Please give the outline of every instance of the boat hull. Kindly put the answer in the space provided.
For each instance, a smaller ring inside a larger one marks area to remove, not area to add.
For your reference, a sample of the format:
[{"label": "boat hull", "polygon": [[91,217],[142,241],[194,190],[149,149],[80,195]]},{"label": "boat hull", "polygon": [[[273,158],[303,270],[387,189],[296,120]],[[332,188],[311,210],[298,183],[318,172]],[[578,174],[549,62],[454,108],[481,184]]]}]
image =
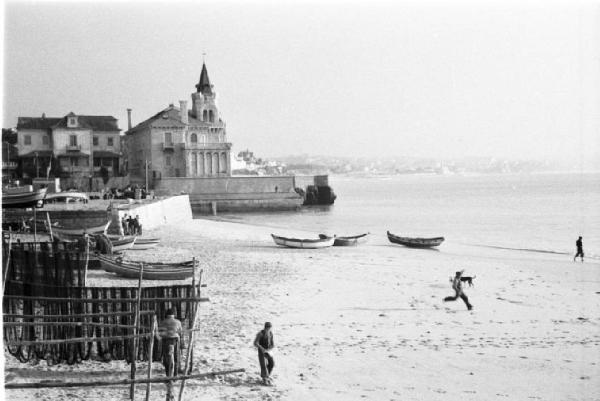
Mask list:
[{"label": "boat hull", "polygon": [[[194,262],[185,262],[178,264],[166,264],[144,263],[143,279],[148,280],[181,280],[191,278],[194,273]],[[140,265],[136,263],[125,262],[102,255],[97,255],[98,259],[103,270],[128,278],[139,278],[140,269]]]},{"label": "boat hull", "polygon": [[402,237],[393,234],[388,231],[387,234],[390,242],[402,245],[413,248],[430,248],[439,246],[445,239],[444,237],[424,238]]},{"label": "boat hull", "polygon": [[150,249],[155,247],[159,244],[160,240],[161,239],[155,238],[140,238],[138,237],[132,247],[131,250],[145,250]]},{"label": "boat hull", "polygon": [[52,232],[60,237],[60,236],[65,237],[74,237],[81,236],[86,233],[91,235],[92,234],[104,234],[110,225],[110,221],[98,226],[92,227],[80,228],[68,229],[60,227],[52,227]]},{"label": "boat hull", "polygon": [[363,234],[355,236],[343,237],[337,237],[336,235],[335,240],[333,246],[356,246],[359,244],[366,242],[367,240],[368,233]]},{"label": "boat hull", "polygon": [[113,252],[121,252],[132,248],[134,245],[136,241],[136,237],[134,236],[127,236],[129,237],[124,237],[116,239],[111,239],[112,248]]},{"label": "boat hull", "polygon": [[277,245],[293,248],[304,249],[317,249],[329,247],[333,246],[334,240],[335,242],[335,237],[327,237],[319,239],[302,239],[290,238],[282,237],[271,234],[274,241]]},{"label": "boat hull", "polygon": [[22,208],[39,207],[43,206],[43,202],[45,198],[46,194],[47,188],[41,188],[43,189],[28,191],[27,190],[16,192],[12,192],[9,190],[3,190],[2,197],[2,208]]}]

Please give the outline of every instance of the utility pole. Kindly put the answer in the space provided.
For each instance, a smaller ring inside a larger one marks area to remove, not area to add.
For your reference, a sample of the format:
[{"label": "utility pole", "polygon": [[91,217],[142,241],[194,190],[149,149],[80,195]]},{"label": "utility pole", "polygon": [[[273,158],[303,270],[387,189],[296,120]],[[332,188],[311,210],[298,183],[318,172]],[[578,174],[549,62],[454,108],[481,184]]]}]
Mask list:
[{"label": "utility pole", "polygon": [[39,167],[38,152],[35,152],[35,156],[36,172],[36,178],[39,178]]}]

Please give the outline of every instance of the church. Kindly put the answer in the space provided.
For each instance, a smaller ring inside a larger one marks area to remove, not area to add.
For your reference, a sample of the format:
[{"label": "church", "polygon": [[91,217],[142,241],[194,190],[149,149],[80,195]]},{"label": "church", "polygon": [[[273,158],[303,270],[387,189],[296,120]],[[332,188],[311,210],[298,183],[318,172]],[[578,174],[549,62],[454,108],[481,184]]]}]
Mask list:
[{"label": "church", "polygon": [[216,92],[210,82],[205,62],[203,64],[199,81],[195,86],[196,90],[191,96],[191,108],[185,100],[179,101],[179,107],[172,105],[131,128],[131,110],[128,108],[128,128],[124,139],[125,157],[124,162],[132,180],[142,183],[146,178],[151,189],[158,180],[170,177],[231,177],[231,143],[227,142],[226,125],[221,116],[216,101]]}]

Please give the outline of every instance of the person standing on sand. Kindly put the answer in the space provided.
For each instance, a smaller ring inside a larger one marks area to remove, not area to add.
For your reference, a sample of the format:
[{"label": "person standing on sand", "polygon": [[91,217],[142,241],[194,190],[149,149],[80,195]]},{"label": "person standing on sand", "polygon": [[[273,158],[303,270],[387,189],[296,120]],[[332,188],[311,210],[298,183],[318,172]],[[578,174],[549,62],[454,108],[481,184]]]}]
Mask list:
[{"label": "person standing on sand", "polygon": [[474,307],[469,303],[468,297],[464,293],[462,289],[462,283],[461,278],[464,271],[457,271],[453,280],[452,281],[452,287],[455,292],[455,297],[449,296],[444,298],[444,302],[452,301],[456,301],[460,297],[465,303],[469,311]]},{"label": "person standing on sand", "polygon": [[174,365],[172,370],[174,375],[177,375],[181,371],[179,363],[181,359],[180,357],[181,349],[185,347],[183,341],[183,333],[181,321],[175,318],[175,313],[173,309],[167,309],[165,320],[162,320],[159,326],[158,333],[162,341],[162,346],[163,364],[165,368],[166,375],[170,377],[171,370],[169,354],[169,350],[170,346],[173,346],[173,354]]},{"label": "person standing on sand", "polygon": [[274,347],[273,335],[271,331],[272,326],[270,322],[265,322],[264,329],[258,332],[254,341],[254,345],[258,350],[258,356],[261,372],[261,377],[263,381],[263,384],[267,385],[271,384],[270,375],[274,367],[274,360],[270,353],[270,352]]},{"label": "person standing on sand", "polygon": [[574,261],[576,261],[577,256],[581,257],[581,261],[583,264],[584,258],[583,260],[584,256],[582,241],[582,237],[580,235],[578,239],[576,242],[576,246],[577,250],[575,255],[574,257]]}]

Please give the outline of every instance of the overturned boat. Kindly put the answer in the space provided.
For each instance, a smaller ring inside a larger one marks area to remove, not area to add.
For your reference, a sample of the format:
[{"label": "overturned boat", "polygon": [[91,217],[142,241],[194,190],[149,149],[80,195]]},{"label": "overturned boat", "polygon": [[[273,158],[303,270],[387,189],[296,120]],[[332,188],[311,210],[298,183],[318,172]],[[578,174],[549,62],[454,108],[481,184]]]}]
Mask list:
[{"label": "overturned boat", "polygon": [[136,241],[136,236],[126,236],[122,237],[109,237],[112,247],[112,252],[121,252],[132,248]]},{"label": "overturned boat", "polygon": [[111,222],[109,221],[97,226],[77,228],[67,228],[56,226],[51,226],[52,233],[60,238],[66,238],[79,237],[85,234],[93,235],[100,234],[105,234]]},{"label": "overturned boat", "polygon": [[98,254],[97,257],[103,270],[114,273],[120,276],[128,278],[139,278],[141,263],[144,263],[143,275],[143,279],[148,280],[182,280],[192,277],[194,273],[195,261],[189,261],[178,263],[167,263],[125,262],[121,257],[114,258]]},{"label": "overturned boat", "polygon": [[277,245],[293,248],[312,249],[316,249],[329,247],[333,246],[335,240],[335,236],[330,237],[325,235],[320,235],[318,239],[304,239],[290,238],[278,236],[271,234],[274,241]]},{"label": "overturned boat", "polygon": [[390,242],[402,245],[409,247],[418,248],[427,248],[436,247],[440,245],[446,239],[443,237],[423,238],[415,237],[403,237],[395,235],[387,231],[387,235]]},{"label": "overturned boat", "polygon": [[136,237],[135,243],[133,245],[131,249],[132,250],[145,250],[150,249],[155,247],[160,243],[160,239],[158,238],[144,238]]}]

